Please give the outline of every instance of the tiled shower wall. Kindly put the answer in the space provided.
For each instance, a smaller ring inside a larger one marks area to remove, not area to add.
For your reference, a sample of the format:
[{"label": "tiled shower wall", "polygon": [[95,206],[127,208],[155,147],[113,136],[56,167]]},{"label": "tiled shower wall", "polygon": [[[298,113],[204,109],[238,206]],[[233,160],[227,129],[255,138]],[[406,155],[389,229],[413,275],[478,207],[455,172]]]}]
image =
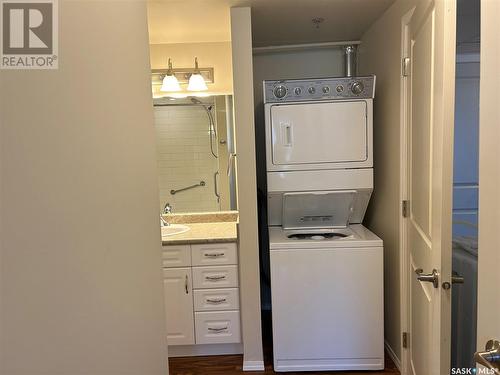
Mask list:
[{"label": "tiled shower wall", "polygon": [[[218,169],[217,159],[213,157],[210,151],[209,126],[208,116],[201,106],[189,105],[177,105],[173,106],[154,106],[158,159],[158,170],[160,194],[160,209],[169,201],[175,212],[219,211],[219,206],[214,191],[214,174]],[[204,181],[206,185],[171,195],[170,190],[183,188],[200,182]],[[214,137],[214,151],[217,147],[217,141]]]}]

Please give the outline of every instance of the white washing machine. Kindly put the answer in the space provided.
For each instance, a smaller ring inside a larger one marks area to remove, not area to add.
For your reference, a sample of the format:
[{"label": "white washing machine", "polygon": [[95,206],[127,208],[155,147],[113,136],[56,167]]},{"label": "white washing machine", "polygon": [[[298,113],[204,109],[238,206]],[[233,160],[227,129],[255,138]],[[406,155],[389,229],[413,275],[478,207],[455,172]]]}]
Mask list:
[{"label": "white washing machine", "polygon": [[341,229],[299,231],[273,227],[269,229],[272,296],[272,313],[274,369],[278,372],[283,371],[360,370],[384,369],[383,278],[383,249],[382,240],[360,224]]},{"label": "white washing machine", "polygon": [[271,276],[274,371],[375,370],[384,369],[383,272],[383,245],[381,239],[361,225],[373,190],[373,135],[372,108],[375,86],[375,76],[302,80],[264,81],[266,136],[267,195]]}]

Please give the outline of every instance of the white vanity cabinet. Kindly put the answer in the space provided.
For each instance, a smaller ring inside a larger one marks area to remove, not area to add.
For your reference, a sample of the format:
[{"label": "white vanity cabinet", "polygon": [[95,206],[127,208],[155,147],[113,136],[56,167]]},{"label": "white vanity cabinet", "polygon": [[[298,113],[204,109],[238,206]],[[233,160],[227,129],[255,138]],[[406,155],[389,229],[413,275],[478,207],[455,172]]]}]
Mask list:
[{"label": "white vanity cabinet", "polygon": [[167,345],[229,344],[241,342],[240,325],[237,243],[207,243],[209,244],[171,245],[163,246],[162,253],[167,329]]},{"label": "white vanity cabinet", "polygon": [[194,344],[195,340],[194,330],[193,301],[191,285],[191,268],[167,268],[163,270],[165,307],[166,314],[167,336],[168,343],[172,345],[187,345]]}]

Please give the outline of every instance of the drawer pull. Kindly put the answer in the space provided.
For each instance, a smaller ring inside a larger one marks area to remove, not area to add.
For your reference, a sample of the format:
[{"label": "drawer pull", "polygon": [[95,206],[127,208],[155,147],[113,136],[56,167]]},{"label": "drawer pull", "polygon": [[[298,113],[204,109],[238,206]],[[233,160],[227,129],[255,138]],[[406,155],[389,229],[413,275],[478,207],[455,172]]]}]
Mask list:
[{"label": "drawer pull", "polygon": [[225,255],[225,253],[205,253],[204,256],[207,257],[212,258],[216,258],[221,257]]},{"label": "drawer pull", "polygon": [[222,276],[206,276],[205,279],[209,281],[217,281],[226,279],[226,276],[224,275],[220,275]]},{"label": "drawer pull", "polygon": [[215,328],[208,327],[208,331],[217,333],[225,331],[229,328],[226,326],[227,327]]},{"label": "drawer pull", "polygon": [[226,302],[226,298],[215,299],[211,299],[207,298],[206,301],[207,303],[218,304]]}]

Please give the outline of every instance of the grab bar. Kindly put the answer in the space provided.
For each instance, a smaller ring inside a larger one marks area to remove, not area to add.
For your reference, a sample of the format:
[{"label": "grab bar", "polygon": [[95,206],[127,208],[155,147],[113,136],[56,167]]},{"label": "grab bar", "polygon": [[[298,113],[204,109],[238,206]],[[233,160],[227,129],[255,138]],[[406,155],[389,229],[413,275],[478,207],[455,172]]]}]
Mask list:
[{"label": "grab bar", "polygon": [[220,201],[220,195],[218,189],[218,179],[219,171],[216,171],[214,174],[214,193],[216,197],[218,204]]},{"label": "grab bar", "polygon": [[205,181],[201,181],[197,184],[196,184],[183,188],[175,190],[174,189],[170,190],[170,194],[173,195],[174,195],[177,193],[191,189],[201,186],[205,186]]}]

